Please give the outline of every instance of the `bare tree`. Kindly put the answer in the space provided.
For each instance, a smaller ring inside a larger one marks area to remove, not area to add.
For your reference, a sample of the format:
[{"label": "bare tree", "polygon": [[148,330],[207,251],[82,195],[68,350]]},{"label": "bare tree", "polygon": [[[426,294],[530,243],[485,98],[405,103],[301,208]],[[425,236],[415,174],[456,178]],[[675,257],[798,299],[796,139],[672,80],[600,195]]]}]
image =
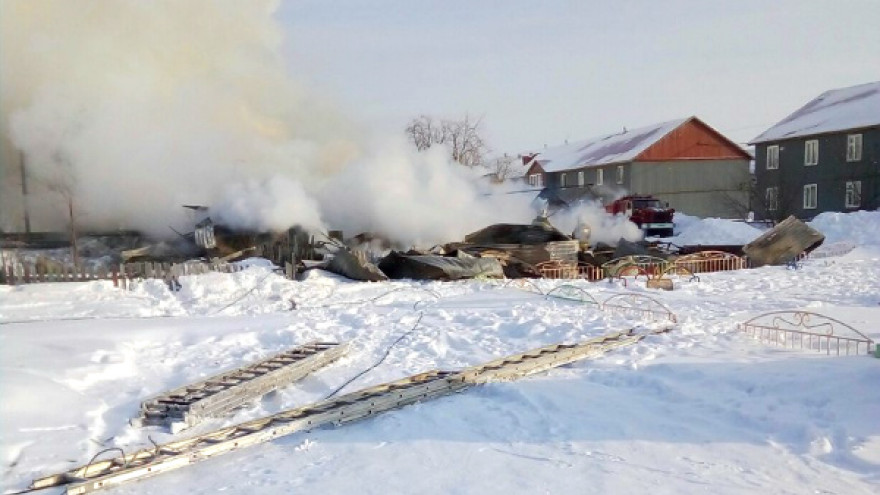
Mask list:
[{"label": "bare tree", "polygon": [[448,148],[452,160],[469,167],[474,167],[482,164],[484,155],[487,150],[486,144],[480,134],[481,119],[473,120],[467,113],[462,120],[443,120],[435,121],[432,117],[424,115],[412,120],[405,129],[406,134],[419,151],[423,151],[435,145],[442,145]]},{"label": "bare tree", "polygon": [[422,151],[429,149],[433,144],[440,144],[444,142],[444,138],[442,130],[442,123],[436,123],[431,116],[422,115],[417,118],[412,120],[407,126],[405,131],[411,142],[416,146],[417,150]]},{"label": "bare tree", "polygon": [[485,165],[489,171],[489,175],[492,177],[493,181],[501,183],[512,177],[515,171],[514,163],[523,159],[516,157],[506,155],[497,157],[488,161]]},{"label": "bare tree", "polygon": [[764,203],[762,198],[759,202],[754,183],[748,181],[739,184],[734,191],[726,191],[722,192],[719,198],[720,203],[729,211],[733,212],[736,217],[745,219],[756,205]]},{"label": "bare tree", "polygon": [[786,181],[782,181],[763,189],[759,189],[756,182],[751,182],[749,189],[750,200],[755,213],[764,219],[779,222],[791,215],[796,213],[802,197],[802,191],[797,183]]}]

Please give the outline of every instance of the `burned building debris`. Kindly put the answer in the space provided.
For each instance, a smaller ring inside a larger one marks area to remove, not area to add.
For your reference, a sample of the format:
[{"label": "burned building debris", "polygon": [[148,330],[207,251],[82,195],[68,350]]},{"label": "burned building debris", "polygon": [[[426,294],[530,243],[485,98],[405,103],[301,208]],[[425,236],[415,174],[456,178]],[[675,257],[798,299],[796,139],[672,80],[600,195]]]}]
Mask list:
[{"label": "burned building debris", "polygon": [[490,257],[461,257],[430,255],[411,255],[393,251],[380,261],[378,267],[392,279],[441,280],[455,280],[473,278],[504,278],[501,262],[497,259]]},{"label": "burned building debris", "polygon": [[[575,232],[587,233],[580,238],[567,235],[554,227],[544,215],[529,224],[494,224],[466,235],[463,240],[435,246],[428,250],[405,249],[378,233],[363,232],[346,239],[342,231],[310,232],[297,226],[281,231],[260,231],[241,229],[214,223],[204,207],[189,207],[201,215],[190,233],[178,233],[175,239],[150,243],[134,233],[120,237],[113,255],[105,257],[113,265],[107,268],[135,276],[143,270],[123,268],[121,264],[144,263],[180,264],[201,263],[216,266],[251,257],[265,258],[291,279],[309,269],[323,269],[357,281],[382,282],[390,279],[453,280],[476,278],[587,278],[591,280],[608,276],[615,260],[649,257],[662,264],[676,264],[679,258],[691,256],[685,264],[689,267],[698,262],[708,265],[754,267],[789,263],[819,246],[825,236],[796,219],[789,218],[747,245],[679,246],[669,243],[619,240],[612,245],[589,243],[589,226],[579,225]],[[33,267],[17,271],[33,275],[70,272],[67,266],[59,268],[42,258]],[[35,246],[57,246],[58,238],[36,237]],[[27,246],[21,238],[7,236],[2,239],[7,245]],[[3,275],[7,280],[14,271],[4,262]],[[90,245],[85,236],[79,250],[87,249]],[[734,256],[735,262],[721,259],[723,254]]]},{"label": "burned building debris", "polygon": [[551,226],[539,223],[528,225],[506,224],[496,224],[467,235],[464,242],[448,244],[446,249],[463,251],[469,254],[480,256],[496,256],[501,252],[506,260],[533,265],[546,261],[554,260],[576,262],[579,245],[578,241],[571,238]]},{"label": "burned building debris", "polygon": [[789,263],[805,253],[809,253],[824,242],[825,236],[793,216],[789,217],[750,243],[743,246],[743,251],[750,261],[753,267],[768,265],[777,265]]},{"label": "burned building debris", "polygon": [[345,247],[341,246],[331,255],[326,263],[316,266],[316,268],[322,268],[326,270],[346,277],[353,280],[374,282],[389,280],[388,276],[374,264],[367,260],[362,251],[352,251]]}]

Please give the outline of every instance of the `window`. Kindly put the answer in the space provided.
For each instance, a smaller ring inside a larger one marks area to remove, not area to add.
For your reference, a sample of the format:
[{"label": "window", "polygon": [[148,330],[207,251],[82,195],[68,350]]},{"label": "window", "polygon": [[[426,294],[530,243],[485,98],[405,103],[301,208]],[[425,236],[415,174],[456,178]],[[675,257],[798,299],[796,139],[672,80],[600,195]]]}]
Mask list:
[{"label": "window", "polygon": [[857,208],[860,206],[861,192],[861,181],[851,181],[846,183],[846,187],[845,206],[848,208]]},{"label": "window", "polygon": [[624,180],[624,166],[621,165],[617,167],[617,181],[616,179],[617,184],[623,184]]},{"label": "window", "polygon": [[815,209],[817,206],[817,184],[809,184],[804,186],[803,201],[803,209]]},{"label": "window", "polygon": [[584,177],[584,173],[583,171],[579,171],[578,174],[578,186],[583,187],[585,182]]},{"label": "window", "polygon": [[853,162],[860,161],[862,157],[862,134],[852,134],[847,136],[847,143],[846,162]]},{"label": "window", "polygon": [[777,145],[767,146],[766,165],[766,169],[778,169],[779,165],[779,146]]},{"label": "window", "polygon": [[543,175],[539,173],[529,175],[528,180],[529,185],[536,187],[543,187]]},{"label": "window", "polygon": [[765,196],[765,204],[768,211],[774,211],[778,210],[778,187],[771,187],[766,189]]},{"label": "window", "polygon": [[560,187],[565,187],[566,185],[566,173],[561,173],[560,176]]},{"label": "window", "polygon": [[602,169],[597,169],[596,174],[596,185],[603,185],[604,181],[604,170]]},{"label": "window", "polygon": [[805,166],[812,166],[817,165],[818,161],[818,154],[819,144],[818,140],[809,140],[805,142]]}]

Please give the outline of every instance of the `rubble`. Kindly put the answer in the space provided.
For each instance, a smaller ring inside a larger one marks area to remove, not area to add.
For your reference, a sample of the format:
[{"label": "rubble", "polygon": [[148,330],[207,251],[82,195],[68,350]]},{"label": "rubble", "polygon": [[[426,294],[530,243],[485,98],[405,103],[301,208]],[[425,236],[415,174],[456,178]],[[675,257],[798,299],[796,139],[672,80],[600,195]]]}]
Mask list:
[{"label": "rubble", "polygon": [[554,260],[572,262],[576,262],[580,243],[547,224],[520,225],[516,224],[496,224],[465,236],[464,243],[451,243],[446,246],[447,250],[456,250],[484,257],[501,253],[508,263],[534,265],[546,261]]},{"label": "rubble", "polygon": [[497,259],[489,257],[449,257],[434,255],[410,255],[393,251],[379,262],[378,268],[391,279],[440,280],[455,280],[478,277],[495,278],[504,278],[501,262]]},{"label": "rubble", "polygon": [[347,248],[340,247],[325,264],[319,266],[331,272],[332,272],[354,280],[365,281],[384,281],[388,280],[388,276],[372,263],[368,262],[363,255],[359,256],[355,254]]},{"label": "rubble", "polygon": [[788,263],[794,260],[803,253],[808,253],[818,247],[824,242],[825,236],[793,216],[790,216],[772,229],[766,232],[750,243],[743,246],[743,251],[750,261],[753,268],[766,265],[779,265]]}]

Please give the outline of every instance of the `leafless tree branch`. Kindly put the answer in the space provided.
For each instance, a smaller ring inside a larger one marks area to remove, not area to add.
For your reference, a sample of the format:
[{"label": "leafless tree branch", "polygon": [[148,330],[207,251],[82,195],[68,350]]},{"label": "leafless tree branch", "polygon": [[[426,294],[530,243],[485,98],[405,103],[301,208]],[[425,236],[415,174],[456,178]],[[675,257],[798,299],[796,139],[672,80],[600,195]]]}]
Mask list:
[{"label": "leafless tree branch", "polygon": [[480,133],[481,119],[473,120],[467,113],[461,120],[442,120],[436,121],[430,116],[422,115],[410,122],[405,129],[406,134],[418,151],[423,151],[435,145],[443,145],[448,149],[452,160],[466,166],[471,167],[482,165],[487,146]]}]

